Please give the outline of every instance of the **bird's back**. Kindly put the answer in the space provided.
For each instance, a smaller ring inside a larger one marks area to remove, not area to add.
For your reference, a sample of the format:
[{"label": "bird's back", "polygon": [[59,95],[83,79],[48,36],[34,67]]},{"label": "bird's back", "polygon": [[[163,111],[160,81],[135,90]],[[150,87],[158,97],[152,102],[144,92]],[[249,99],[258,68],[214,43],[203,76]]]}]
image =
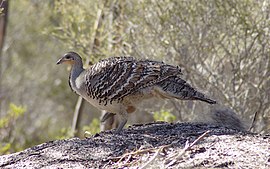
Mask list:
[{"label": "bird's back", "polygon": [[161,82],[170,77],[177,76],[181,75],[181,71],[177,66],[168,65],[162,62],[146,60],[137,60],[132,57],[114,57],[102,60],[90,67],[86,72],[86,81],[87,95],[95,99],[97,99],[102,103],[107,104],[108,102],[119,101],[123,100],[124,97],[131,95],[142,89],[149,87]]}]

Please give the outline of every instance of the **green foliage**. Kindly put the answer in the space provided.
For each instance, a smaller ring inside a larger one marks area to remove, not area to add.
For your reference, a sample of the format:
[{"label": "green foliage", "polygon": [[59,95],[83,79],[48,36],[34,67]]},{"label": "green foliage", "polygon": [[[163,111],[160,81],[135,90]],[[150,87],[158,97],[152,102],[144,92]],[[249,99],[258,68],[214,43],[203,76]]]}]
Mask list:
[{"label": "green foliage", "polygon": [[[88,125],[83,126],[82,129],[84,132],[84,133],[88,135],[88,134],[92,135],[97,133],[100,132],[100,120],[97,118],[93,118],[91,123]],[[67,127],[69,128],[61,128],[59,132],[57,133],[61,133],[56,136],[56,139],[66,139],[74,137],[74,133],[72,133],[71,127]],[[81,131],[77,131],[75,132],[79,132]]]},{"label": "green foliage", "polygon": [[[99,57],[101,55],[105,56],[100,52],[94,51],[95,47],[95,42],[97,41],[101,42],[102,40],[96,37],[97,32],[102,33],[103,31],[101,27],[97,30],[97,25],[99,21],[98,17],[98,11],[102,6],[103,2],[98,3],[99,1],[92,0],[92,1],[85,0],[81,1],[60,0],[54,2],[52,20],[57,21],[53,27],[49,27],[44,30],[43,33],[55,37],[63,43],[67,45],[70,49],[75,51],[81,54],[81,55],[85,60],[90,59],[91,62],[95,62],[103,56]],[[98,48],[102,49],[102,43]],[[95,52],[95,56],[91,55]]]},{"label": "green foliage", "polygon": [[83,127],[83,131],[88,132],[92,134],[96,134],[96,133],[100,132],[100,120],[96,118],[93,118],[92,123],[91,121],[90,125],[86,126]]},{"label": "green foliage", "polygon": [[123,32],[124,23],[128,25],[128,23],[118,21],[124,18],[120,14],[126,9],[119,5],[125,2],[122,2],[119,4],[113,1],[84,0],[60,0],[54,2],[53,9],[53,13],[52,20],[56,21],[53,27],[46,28],[43,32],[48,35],[52,36],[56,38],[66,45],[71,49],[76,51],[81,54],[84,59],[93,63],[101,59],[115,54],[120,55],[124,52],[128,53],[129,50],[125,50],[122,45],[129,46],[124,37],[125,32]]},{"label": "green foliage", "polygon": [[5,154],[9,154],[10,152],[9,151],[12,147],[13,146],[9,143],[1,143],[0,154],[1,155]]},{"label": "green foliage", "polygon": [[58,139],[67,139],[73,137],[74,134],[72,133],[71,128],[72,127],[67,127],[69,128],[61,128],[59,133],[61,133],[59,135],[55,136],[57,140]]},{"label": "green foliage", "polygon": [[26,112],[26,108],[21,106],[16,106],[15,104],[11,103],[9,106],[9,110],[6,116],[0,119],[0,129],[6,128],[10,126],[12,124],[21,116]]},{"label": "green foliage", "polygon": [[60,0],[54,2],[54,7],[52,19],[57,21],[54,27],[50,27],[45,29],[44,33],[51,35],[60,40],[64,43],[68,44],[69,47],[73,49],[74,48],[79,52],[88,53],[89,48],[91,41],[90,41],[92,34],[92,30],[94,23],[95,17],[94,15],[96,10],[95,5],[89,5],[93,2],[87,1],[76,1],[76,2],[68,0]]},{"label": "green foliage", "polygon": [[0,155],[3,154],[7,154],[11,151],[17,151],[22,149],[23,145],[21,145],[15,142],[14,135],[14,129],[16,124],[19,120],[19,118],[23,116],[26,111],[26,108],[22,106],[18,106],[12,103],[10,103],[8,112],[4,117],[0,119],[0,138],[1,142]]},{"label": "green foliage", "polygon": [[174,122],[176,120],[176,116],[174,115],[169,111],[162,109],[160,111],[154,112],[153,116],[155,121],[159,121]]}]

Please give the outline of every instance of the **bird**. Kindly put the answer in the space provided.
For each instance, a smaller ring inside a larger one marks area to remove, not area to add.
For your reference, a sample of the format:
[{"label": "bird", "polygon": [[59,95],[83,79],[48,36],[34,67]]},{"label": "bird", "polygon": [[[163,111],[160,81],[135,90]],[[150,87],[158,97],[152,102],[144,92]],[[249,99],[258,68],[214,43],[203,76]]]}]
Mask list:
[{"label": "bird", "polygon": [[103,121],[116,114],[120,117],[120,122],[115,132],[119,134],[127,122],[129,113],[135,112],[139,104],[143,101],[152,98],[188,100],[197,100],[212,104],[217,104],[215,100],[211,99],[204,94],[198,91],[180,77],[183,75],[179,66],[170,65],[163,62],[145,59],[144,61],[130,56],[112,57],[101,60],[85,69],[83,67],[82,59],[78,53],[72,51],[65,54],[57,61],[57,64],[66,64],[71,65],[71,68],[69,78],[69,84],[72,90],[98,109],[107,111],[102,120]]}]

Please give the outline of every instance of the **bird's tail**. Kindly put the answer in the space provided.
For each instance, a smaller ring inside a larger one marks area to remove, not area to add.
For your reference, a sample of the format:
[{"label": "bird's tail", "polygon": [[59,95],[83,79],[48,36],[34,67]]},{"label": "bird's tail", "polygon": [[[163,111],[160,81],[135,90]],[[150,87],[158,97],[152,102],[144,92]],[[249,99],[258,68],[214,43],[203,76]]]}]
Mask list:
[{"label": "bird's tail", "polygon": [[209,98],[204,94],[196,90],[192,87],[184,80],[179,77],[175,76],[177,77],[171,77],[165,80],[158,83],[158,90],[157,90],[160,95],[166,98],[174,98],[184,100],[198,100],[206,102],[210,104],[214,104],[218,103],[216,101]]},{"label": "bird's tail", "polygon": [[206,102],[210,104],[214,104],[218,103],[214,100],[209,98],[205,95],[197,91],[196,90],[196,94],[193,96],[194,100],[198,100]]}]

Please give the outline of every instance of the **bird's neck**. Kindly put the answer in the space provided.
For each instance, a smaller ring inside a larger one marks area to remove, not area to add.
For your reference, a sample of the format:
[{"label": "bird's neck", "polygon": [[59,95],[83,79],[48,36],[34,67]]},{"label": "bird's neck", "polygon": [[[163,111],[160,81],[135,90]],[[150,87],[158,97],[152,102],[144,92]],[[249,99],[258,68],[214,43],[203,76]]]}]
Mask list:
[{"label": "bird's neck", "polygon": [[69,78],[71,87],[73,90],[77,90],[75,89],[78,88],[76,84],[76,80],[83,71],[84,71],[82,63],[80,64],[74,64],[71,69],[70,76],[70,80]]}]

